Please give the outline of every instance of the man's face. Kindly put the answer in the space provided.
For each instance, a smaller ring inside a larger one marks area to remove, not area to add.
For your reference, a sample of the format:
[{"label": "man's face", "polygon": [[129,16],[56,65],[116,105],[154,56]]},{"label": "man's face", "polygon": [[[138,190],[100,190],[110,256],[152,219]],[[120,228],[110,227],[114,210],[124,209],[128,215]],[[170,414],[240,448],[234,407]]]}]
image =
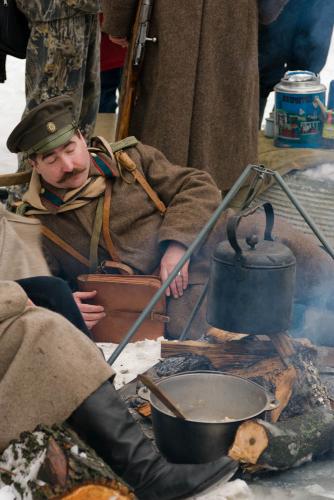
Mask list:
[{"label": "man's face", "polygon": [[90,161],[90,156],[85,142],[80,132],[72,137],[69,142],[45,154],[40,154],[33,160],[29,160],[40,176],[49,184],[58,188],[69,189],[73,189],[81,187],[86,181],[89,175]]}]

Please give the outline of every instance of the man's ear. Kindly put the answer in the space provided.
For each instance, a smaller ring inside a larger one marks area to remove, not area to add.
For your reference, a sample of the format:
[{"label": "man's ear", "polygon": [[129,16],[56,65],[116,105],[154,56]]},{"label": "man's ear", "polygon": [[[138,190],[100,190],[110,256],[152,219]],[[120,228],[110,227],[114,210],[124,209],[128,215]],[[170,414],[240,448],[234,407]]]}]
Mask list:
[{"label": "man's ear", "polygon": [[36,169],[38,173],[38,164],[36,160],[29,158],[27,160],[29,164],[32,168],[36,168]]},{"label": "man's ear", "polygon": [[87,144],[87,143],[81,131],[78,129],[77,134],[80,139],[86,144]]}]

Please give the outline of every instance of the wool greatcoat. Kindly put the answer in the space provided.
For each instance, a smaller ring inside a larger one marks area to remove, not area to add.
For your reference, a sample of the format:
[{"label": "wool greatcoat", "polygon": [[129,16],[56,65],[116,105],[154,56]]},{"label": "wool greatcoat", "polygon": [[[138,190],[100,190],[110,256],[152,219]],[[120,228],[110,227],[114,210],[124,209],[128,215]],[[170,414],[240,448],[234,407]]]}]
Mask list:
[{"label": "wool greatcoat", "polygon": [[46,276],[50,275],[41,247],[40,232],[40,225],[39,221],[22,217],[13,213],[9,212],[0,203],[0,280],[13,280],[37,276]]},{"label": "wool greatcoat", "polygon": [[[257,0],[154,0],[149,36],[157,37],[158,43],[146,43],[144,59],[140,74],[130,126],[129,135],[134,135],[142,141],[159,149],[174,163],[202,169],[209,172],[221,190],[229,189],[249,162],[255,162],[257,157],[258,103],[258,54],[257,47],[258,17]],[[117,37],[129,37],[138,0],[104,0],[102,4],[104,15],[103,31]]]},{"label": "wool greatcoat", "polygon": [[22,431],[31,431],[39,424],[51,425],[65,421],[71,414],[87,397],[113,375],[112,369],[104,360],[95,344],[63,317],[46,309],[27,305],[27,296],[21,287],[13,281],[0,281],[0,450],[4,449],[11,439],[18,438]]},{"label": "wool greatcoat", "polygon": [[[163,217],[140,185],[131,181],[132,177],[124,171],[120,177],[114,160],[110,165],[113,172],[110,223],[110,235],[121,261],[133,267],[138,273],[151,274],[157,269],[169,241],[176,241],[188,247],[221,202],[220,192],[208,174],[199,170],[172,164],[155,148],[140,143],[127,149],[127,153],[168,208]],[[44,185],[35,170],[25,197],[27,215],[35,215],[49,228],[88,259],[94,218],[101,189],[94,194],[94,183],[98,184],[100,177],[92,176],[88,184],[91,194],[81,188],[75,193],[67,192],[68,201],[57,212],[42,204]],[[299,232],[282,220],[275,219],[275,233],[295,252],[297,263],[297,287],[296,296],[300,301],[322,294],[319,287],[334,283],[334,272],[331,258],[318,247],[314,239]],[[211,254],[217,243],[225,238],[225,221],[231,213],[226,211],[199,251],[192,256],[189,268],[189,285],[181,298],[175,299],[171,296],[167,301],[167,311],[170,317],[167,327],[168,336],[175,338],[179,336],[208,277]],[[44,239],[45,253],[53,273],[73,282],[78,275],[89,272],[86,267],[49,240]],[[264,215],[255,215],[242,221],[238,229],[241,238],[250,232],[264,234]],[[199,338],[208,328],[205,318],[205,303],[192,324],[189,337]],[[109,258],[102,236],[99,243],[99,261]],[[53,193],[65,198],[64,190],[53,189]],[[86,203],[80,207],[71,206],[71,198],[76,204]]]},{"label": "wool greatcoat", "polygon": [[0,402],[0,451],[7,446],[10,440],[18,437],[21,432],[34,429],[39,423],[50,424],[65,421],[78,405],[112,375],[112,370],[103,360],[100,352],[92,342],[63,317],[46,309],[27,305],[27,295],[15,281],[6,281],[26,277],[49,274],[40,246],[40,223],[36,220],[29,220],[8,212],[0,204]]}]

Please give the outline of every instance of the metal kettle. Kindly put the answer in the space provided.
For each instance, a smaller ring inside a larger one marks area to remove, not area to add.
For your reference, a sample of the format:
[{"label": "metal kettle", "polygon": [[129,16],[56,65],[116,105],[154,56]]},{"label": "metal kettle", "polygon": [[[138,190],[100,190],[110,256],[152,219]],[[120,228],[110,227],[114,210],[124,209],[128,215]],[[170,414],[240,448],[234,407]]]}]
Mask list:
[{"label": "metal kettle", "polygon": [[289,328],[291,319],[295,283],[296,261],[295,256],[287,246],[273,239],[271,234],[274,222],[274,211],[270,202],[263,205],[265,211],[266,221],[264,240],[259,241],[257,235],[249,235],[244,242],[237,241],[236,230],[241,219],[255,210],[245,212],[230,218],[227,225],[227,240],[218,244],[211,261],[208,295],[207,320],[210,325],[232,332],[252,334],[270,334],[284,332]]}]

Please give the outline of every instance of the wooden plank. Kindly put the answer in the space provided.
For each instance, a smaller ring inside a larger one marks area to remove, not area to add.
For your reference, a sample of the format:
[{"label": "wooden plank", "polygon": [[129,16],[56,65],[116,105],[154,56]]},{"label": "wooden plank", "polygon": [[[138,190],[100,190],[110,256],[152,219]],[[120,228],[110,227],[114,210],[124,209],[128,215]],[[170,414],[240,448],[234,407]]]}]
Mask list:
[{"label": "wooden plank", "polygon": [[22,172],[5,174],[1,174],[0,177],[0,186],[8,186],[24,184],[29,182],[32,174],[32,171],[24,171]]}]

